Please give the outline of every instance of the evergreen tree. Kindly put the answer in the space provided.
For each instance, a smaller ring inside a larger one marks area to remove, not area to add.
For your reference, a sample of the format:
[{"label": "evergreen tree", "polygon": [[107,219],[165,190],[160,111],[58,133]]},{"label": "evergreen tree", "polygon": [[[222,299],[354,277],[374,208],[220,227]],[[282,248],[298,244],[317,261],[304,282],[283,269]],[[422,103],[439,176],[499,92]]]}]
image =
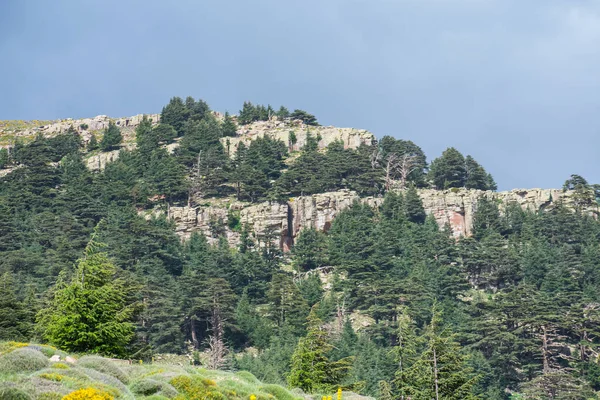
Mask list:
[{"label": "evergreen tree", "polygon": [[288,116],[293,120],[301,120],[305,125],[319,126],[319,124],[316,119],[315,116],[310,114],[305,111],[297,109],[296,109]]},{"label": "evergreen tree", "polygon": [[27,310],[26,304],[18,299],[14,289],[15,283],[11,274],[7,272],[0,276],[0,340],[10,341],[26,341],[32,337],[33,329],[33,320]]},{"label": "evergreen tree", "polygon": [[407,219],[412,222],[417,223],[424,223],[426,218],[426,214],[423,206],[422,201],[414,185],[411,185],[405,194],[404,199],[404,206]]},{"label": "evergreen tree", "polygon": [[87,149],[90,152],[95,150],[99,148],[99,144],[95,135],[92,134],[89,141],[88,140]]},{"label": "evergreen tree", "polygon": [[290,117],[290,113],[288,109],[285,107],[283,106],[282,105],[276,113],[276,116],[281,119],[283,120]]},{"label": "evergreen tree", "polygon": [[77,270],[69,283],[59,283],[47,307],[38,313],[38,322],[43,328],[43,335],[51,343],[62,349],[70,351],[100,353],[106,355],[124,355],[128,345],[133,337],[133,327],[132,318],[137,306],[131,303],[131,289],[122,278],[117,278],[117,269],[109,260],[106,253],[101,250],[105,246],[93,236],[85,249],[84,256],[78,263]]},{"label": "evergreen tree", "polygon": [[233,119],[228,112],[226,112],[221,126],[222,136],[225,137],[235,137],[237,134],[237,127]]},{"label": "evergreen tree", "polygon": [[189,111],[183,101],[180,97],[173,97],[166,106],[164,106],[162,110],[160,119],[161,123],[171,125],[176,131],[180,137],[184,132],[183,130],[185,123],[189,117]]},{"label": "evergreen tree", "polygon": [[286,274],[282,272],[274,273],[267,295],[267,299],[269,304],[269,318],[281,329],[288,327],[294,332],[299,333],[303,332],[303,325],[308,311],[308,307],[300,292],[290,277]]},{"label": "evergreen tree", "polygon": [[119,128],[111,121],[108,127],[104,132],[104,134],[100,143],[100,148],[104,151],[109,151],[113,150],[118,149],[120,144],[122,141],[122,135]]},{"label": "evergreen tree", "polygon": [[455,341],[454,337],[440,326],[441,322],[439,312],[434,310],[432,319],[425,332],[424,338],[427,343],[424,350],[406,373],[406,381],[410,382],[403,389],[411,399],[462,400],[479,398],[472,393],[477,379],[467,365],[465,356],[461,354],[459,344]]},{"label": "evergreen tree", "polygon": [[309,271],[326,265],[328,260],[327,251],[327,238],[325,234],[313,228],[306,228],[300,232],[291,251],[293,258],[293,262],[296,268],[300,271]]},{"label": "evergreen tree", "polygon": [[307,319],[308,325],[306,338],[301,338],[291,360],[291,371],[288,377],[288,384],[293,387],[300,387],[303,391],[311,393],[319,391],[328,392],[334,391],[341,383],[344,377],[349,371],[351,363],[351,359],[343,359],[336,361],[329,360],[327,354],[332,348],[326,333],[322,326],[322,322],[317,316],[316,309],[314,306]]},{"label": "evergreen tree", "polygon": [[491,176],[487,174],[483,167],[476,162],[469,154],[465,159],[465,174],[466,172],[465,187],[469,189],[490,190],[491,189],[488,185]]},{"label": "evergreen tree", "polygon": [[432,161],[429,172],[429,176],[435,187],[439,189],[457,188],[465,186],[466,177],[465,160],[462,154],[457,150],[452,147],[445,150],[440,157]]}]

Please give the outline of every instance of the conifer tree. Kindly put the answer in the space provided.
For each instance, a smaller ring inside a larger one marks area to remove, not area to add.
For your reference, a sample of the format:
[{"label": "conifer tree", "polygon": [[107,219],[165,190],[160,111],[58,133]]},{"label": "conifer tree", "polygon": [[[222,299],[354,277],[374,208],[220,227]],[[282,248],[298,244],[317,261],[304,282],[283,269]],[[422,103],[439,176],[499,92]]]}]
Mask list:
[{"label": "conifer tree", "polygon": [[104,151],[109,151],[113,150],[118,149],[121,142],[123,138],[119,128],[111,120],[108,127],[104,132],[104,134],[100,143],[100,148]]},{"label": "conifer tree", "polygon": [[326,265],[328,259],[327,252],[328,248],[327,241],[327,236],[323,233],[313,228],[309,228],[301,230],[291,251],[293,258],[293,263],[299,271],[309,271]]},{"label": "conifer tree", "polygon": [[406,380],[408,384],[404,386],[407,394],[412,399],[459,400],[474,400],[478,398],[473,392],[473,388],[476,382],[477,378],[466,364],[466,358],[461,353],[460,347],[452,335],[446,330],[441,327],[441,317],[439,312],[433,309],[431,322],[426,328],[424,338],[426,342],[425,349],[406,373]]},{"label": "conifer tree", "polygon": [[224,119],[221,126],[222,136],[225,137],[235,137],[237,134],[237,127],[233,119],[227,111],[224,116]]},{"label": "conifer tree", "polygon": [[99,148],[99,144],[95,135],[93,134],[92,134],[90,139],[88,142],[87,147],[87,151],[93,151]]},{"label": "conifer tree", "polygon": [[22,341],[26,341],[32,337],[33,329],[33,322],[24,302],[18,299],[14,289],[15,283],[11,273],[5,272],[0,278],[0,340]]},{"label": "conifer tree", "polygon": [[133,327],[132,318],[137,306],[131,302],[131,288],[122,278],[117,277],[117,269],[102,249],[106,246],[97,240],[96,232],[86,247],[83,258],[79,260],[77,268],[70,282],[59,282],[49,302],[48,307],[39,312],[38,321],[43,328],[43,336],[51,343],[62,349],[69,351],[86,352],[123,356],[126,352],[126,347],[133,337]]},{"label": "conifer tree", "polygon": [[322,326],[323,322],[317,317],[317,306],[314,306],[307,318],[307,334],[305,338],[300,339],[291,360],[291,371],[288,377],[288,384],[292,387],[298,387],[308,393],[320,391],[326,392],[336,390],[337,386],[341,384],[343,379],[347,374],[351,365],[351,359],[343,359],[336,361],[332,361],[327,357],[327,353],[333,348],[326,333]]},{"label": "conifer tree", "polygon": [[445,150],[440,157],[432,161],[430,168],[429,175],[430,178],[437,189],[459,188],[464,186],[466,178],[465,160],[463,156],[459,151],[452,147]]},{"label": "conifer tree", "polygon": [[185,123],[189,117],[189,111],[186,105],[180,97],[173,97],[166,106],[163,107],[161,114],[160,122],[172,126],[177,132],[180,137],[183,133],[183,129]]}]

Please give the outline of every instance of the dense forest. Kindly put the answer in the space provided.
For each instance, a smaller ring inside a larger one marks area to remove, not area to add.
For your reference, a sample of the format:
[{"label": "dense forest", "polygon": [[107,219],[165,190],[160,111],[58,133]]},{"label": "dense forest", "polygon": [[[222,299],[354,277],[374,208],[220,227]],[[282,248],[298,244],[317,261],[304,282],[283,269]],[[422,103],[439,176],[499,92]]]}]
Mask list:
[{"label": "dense forest", "polygon": [[[310,135],[300,151],[291,151],[296,140],[293,120],[308,128],[318,125],[316,117],[304,111],[245,103],[237,116],[217,117],[204,100],[173,98],[162,110],[160,124],[146,119],[135,129],[135,149],[126,151],[120,129],[114,124],[85,144],[75,128],[51,138],[39,137],[0,151],[0,168],[12,168],[0,181],[0,340],[43,341],[66,350],[145,360],[162,353],[192,353],[195,361],[211,368],[251,371],[261,380],[313,392],[334,391],[338,386],[382,399],[595,399],[600,387],[600,221],[585,208],[600,200],[600,188],[573,174],[563,188],[572,191],[572,202],[535,213],[482,197],[477,204],[471,237],[456,239],[426,214],[417,191],[421,188],[497,190],[493,177],[473,158],[451,148],[429,163],[422,149],[413,142],[387,136],[372,144],[349,150],[340,141],[320,150],[318,135]],[[249,202],[284,201],[291,197],[349,188],[362,195],[384,198],[378,209],[357,202],[336,217],[327,233],[307,228],[300,233],[289,253],[283,253],[274,234],[259,236],[240,225],[240,245],[230,246],[217,222],[210,241],[198,232],[184,242],[175,234],[173,222],[162,216],[143,218],[142,211],[177,204],[196,206],[213,197],[232,198]],[[288,144],[265,136],[231,149],[226,138],[236,136],[238,126],[275,117],[291,123]],[[121,148],[120,157],[101,171],[90,171],[84,162],[87,155]],[[165,146],[177,143],[172,153]]]}]

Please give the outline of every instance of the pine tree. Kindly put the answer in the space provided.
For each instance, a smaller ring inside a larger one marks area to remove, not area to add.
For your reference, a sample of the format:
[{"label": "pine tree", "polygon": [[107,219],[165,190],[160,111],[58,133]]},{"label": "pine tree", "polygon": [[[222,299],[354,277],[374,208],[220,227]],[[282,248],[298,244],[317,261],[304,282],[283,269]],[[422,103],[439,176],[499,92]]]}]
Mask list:
[{"label": "pine tree", "polygon": [[441,318],[439,312],[434,309],[432,313],[433,317],[425,332],[426,347],[412,366],[406,373],[406,382],[411,382],[405,386],[407,395],[412,399],[459,400],[474,400],[478,398],[472,391],[477,379],[466,363],[466,358],[462,355],[459,344],[455,341],[454,337],[441,327]]},{"label": "pine tree", "polygon": [[274,273],[267,295],[270,310],[269,316],[272,321],[281,329],[288,327],[294,332],[301,333],[303,330],[303,325],[308,311],[308,307],[300,292],[289,275],[282,272]]},{"label": "pine tree", "polygon": [[92,134],[90,139],[88,142],[87,147],[87,151],[91,152],[99,148],[99,144],[95,135],[93,134]]},{"label": "pine tree", "polygon": [[332,348],[326,333],[322,326],[323,322],[317,317],[316,305],[311,311],[307,319],[308,328],[306,337],[300,339],[291,360],[291,371],[288,377],[288,384],[292,387],[298,387],[308,393],[320,391],[326,392],[335,390],[340,384],[349,371],[351,364],[351,359],[343,359],[336,361],[329,360],[327,354]]},{"label": "pine tree", "polygon": [[489,190],[491,189],[488,185],[491,175],[488,174],[480,164],[476,162],[474,158],[469,155],[467,155],[465,159],[465,173],[466,171],[465,188],[470,189]]},{"label": "pine tree", "polygon": [[12,274],[7,272],[0,276],[0,340],[26,341],[32,337],[33,329],[33,322],[24,302],[19,300],[14,290],[15,283]]},{"label": "pine tree", "polygon": [[411,382],[409,381],[411,368],[416,361],[418,354],[418,350],[420,346],[420,340],[416,333],[415,329],[414,322],[410,316],[406,307],[401,307],[397,320],[398,325],[396,336],[396,344],[393,350],[397,367],[392,387],[399,399],[404,400],[409,398]]},{"label": "pine tree", "polygon": [[437,189],[459,188],[464,186],[466,178],[465,160],[463,156],[459,151],[452,147],[445,150],[440,157],[432,161],[429,173],[430,178]]},{"label": "pine tree", "polygon": [[411,185],[406,192],[404,198],[404,207],[407,219],[412,222],[421,224],[425,222],[426,216],[422,201],[414,185]]},{"label": "pine tree", "polygon": [[185,123],[189,117],[190,112],[186,105],[180,97],[173,97],[166,106],[163,107],[161,114],[160,122],[172,126],[177,132],[179,137],[184,133],[183,129]]},{"label": "pine tree", "polygon": [[327,236],[323,233],[313,228],[306,228],[300,232],[291,251],[294,265],[299,271],[309,271],[327,265],[328,259],[327,251],[328,247],[327,240]]},{"label": "pine tree", "polygon": [[100,143],[100,148],[104,151],[109,151],[113,150],[118,149],[121,142],[123,138],[119,128],[111,120],[108,127],[104,132],[104,134]]},{"label": "pine tree", "polygon": [[58,283],[47,307],[38,313],[38,322],[43,328],[43,335],[51,343],[62,349],[69,351],[98,353],[106,355],[124,355],[128,345],[133,337],[133,327],[132,318],[137,306],[131,302],[131,288],[123,279],[118,277],[116,268],[102,249],[106,245],[97,241],[95,233],[86,247],[83,258],[79,260],[74,276],[69,283]]},{"label": "pine tree", "polygon": [[222,136],[225,137],[235,137],[237,134],[237,126],[228,112],[226,112],[221,126]]}]

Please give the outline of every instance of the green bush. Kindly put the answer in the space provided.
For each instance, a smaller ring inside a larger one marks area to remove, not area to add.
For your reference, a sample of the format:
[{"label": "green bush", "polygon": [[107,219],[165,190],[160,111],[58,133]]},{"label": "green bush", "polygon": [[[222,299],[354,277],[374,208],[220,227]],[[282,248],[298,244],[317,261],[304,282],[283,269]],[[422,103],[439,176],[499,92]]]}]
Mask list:
[{"label": "green bush", "polygon": [[0,372],[7,373],[30,372],[36,371],[45,368],[49,365],[49,360],[40,351],[29,348],[19,348],[1,356],[0,357]]},{"label": "green bush", "polygon": [[120,380],[113,376],[106,373],[100,372],[94,369],[82,367],[79,369],[86,374],[92,381],[106,385],[114,388],[118,390],[122,393],[129,393],[129,390]]},{"label": "green bush", "polygon": [[128,384],[128,377],[126,373],[113,362],[107,359],[97,356],[84,356],[77,362],[78,366],[89,368],[108,375],[112,376],[116,378],[123,383]]},{"label": "green bush", "polygon": [[37,400],[61,400],[63,397],[63,395],[59,393],[53,392],[47,392],[37,395]]},{"label": "green bush", "polygon": [[152,379],[143,379],[136,382],[131,385],[131,389],[133,393],[146,396],[158,393],[163,388],[163,383],[159,381]]},{"label": "green bush", "polygon": [[31,397],[20,389],[14,387],[10,387],[6,386],[8,387],[0,387],[0,399],[5,400],[31,400]]},{"label": "green bush", "polygon": [[295,396],[284,388],[278,385],[268,384],[261,387],[260,390],[269,394],[273,395],[276,399],[281,400],[296,400],[301,399],[301,397]]},{"label": "green bush", "polygon": [[253,384],[260,384],[261,382],[251,373],[247,371],[240,371],[236,373],[237,377],[246,382]]}]

